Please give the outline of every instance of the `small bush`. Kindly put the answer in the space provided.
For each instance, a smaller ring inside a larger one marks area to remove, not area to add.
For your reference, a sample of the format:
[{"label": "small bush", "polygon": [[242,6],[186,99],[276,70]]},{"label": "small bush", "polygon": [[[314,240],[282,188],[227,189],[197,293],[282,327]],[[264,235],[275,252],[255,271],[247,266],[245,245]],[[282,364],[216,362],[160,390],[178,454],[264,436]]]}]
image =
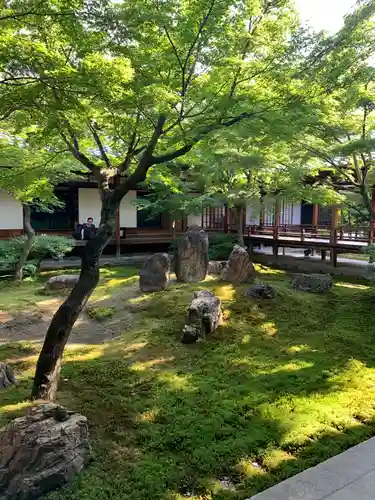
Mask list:
[{"label": "small bush", "polygon": [[237,241],[236,236],[234,235],[222,233],[214,233],[209,235],[209,260],[228,260],[230,254],[233,248]]},{"label": "small bush", "polygon": [[115,311],[114,307],[99,307],[93,306],[87,309],[87,313],[91,319],[98,321],[103,321],[107,319],[109,319],[114,316]]},{"label": "small bush", "polygon": [[[46,258],[50,258],[57,259],[62,257],[72,249],[74,245],[74,240],[70,238],[59,236],[40,235],[35,237],[33,245],[28,258],[27,265],[31,265],[38,267],[40,261]],[[18,261],[26,238],[25,236],[20,236],[22,237],[13,238],[9,240],[0,240],[0,268],[13,268]],[[31,274],[35,274],[32,268],[30,268]]]}]

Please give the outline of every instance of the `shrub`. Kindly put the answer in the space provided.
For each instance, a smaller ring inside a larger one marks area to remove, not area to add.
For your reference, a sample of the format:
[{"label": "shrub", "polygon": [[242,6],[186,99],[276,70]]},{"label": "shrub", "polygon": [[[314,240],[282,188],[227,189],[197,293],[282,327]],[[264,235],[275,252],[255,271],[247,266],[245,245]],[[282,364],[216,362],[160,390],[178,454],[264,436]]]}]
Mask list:
[{"label": "shrub", "polygon": [[237,241],[236,236],[234,235],[222,233],[213,233],[209,235],[209,260],[228,260],[230,254],[233,248]]},{"label": "shrub", "polygon": [[[29,255],[27,264],[32,264],[36,266],[45,258],[52,258],[57,259],[64,256],[67,252],[71,251],[74,245],[74,240],[70,238],[59,236],[40,235],[35,238],[31,251]],[[0,268],[11,268],[15,266],[18,261],[26,237],[21,235],[21,237],[13,238],[9,240],[0,240]]]},{"label": "shrub", "polygon": [[30,259],[43,260],[41,259],[48,258],[59,259],[72,250],[74,246],[74,239],[62,236],[54,235],[41,235],[36,237],[33,246],[32,250],[30,254]]}]

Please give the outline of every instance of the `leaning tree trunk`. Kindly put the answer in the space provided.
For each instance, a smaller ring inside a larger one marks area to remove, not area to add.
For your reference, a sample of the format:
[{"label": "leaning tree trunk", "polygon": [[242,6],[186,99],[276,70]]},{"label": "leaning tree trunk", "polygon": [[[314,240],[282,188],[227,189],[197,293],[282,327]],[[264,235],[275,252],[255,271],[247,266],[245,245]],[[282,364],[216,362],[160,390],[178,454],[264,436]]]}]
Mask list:
[{"label": "leaning tree trunk", "polygon": [[46,399],[53,400],[56,394],[59,378],[62,357],[65,346],[75,322],[95,288],[99,280],[99,260],[104,248],[115,233],[116,221],[116,214],[118,203],[113,203],[112,198],[108,196],[102,200],[101,220],[97,233],[94,238],[88,241],[82,257],[81,272],[77,283],[66,300],[59,308],[53,317],[47,332],[44,343],[38,359],[31,397],[33,399]]},{"label": "leaning tree trunk", "polygon": [[237,216],[237,236],[238,242],[240,246],[244,246],[244,226],[243,222],[244,208],[241,206],[236,208]]},{"label": "leaning tree trunk", "polygon": [[30,206],[26,204],[22,204],[23,212],[23,227],[26,239],[22,247],[21,254],[16,266],[15,277],[14,277],[16,281],[22,281],[23,277],[23,270],[33,245],[35,238],[35,232],[31,224],[31,211]]}]

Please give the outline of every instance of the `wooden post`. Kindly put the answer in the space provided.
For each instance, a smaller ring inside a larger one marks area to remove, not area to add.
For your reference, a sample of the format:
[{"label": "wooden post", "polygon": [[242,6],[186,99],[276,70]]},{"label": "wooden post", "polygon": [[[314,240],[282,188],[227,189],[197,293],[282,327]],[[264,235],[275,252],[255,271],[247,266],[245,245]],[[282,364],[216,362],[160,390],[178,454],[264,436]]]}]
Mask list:
[{"label": "wooden post", "polygon": [[278,234],[280,222],[280,202],[278,198],[277,197],[275,203],[274,222],[274,239],[277,240],[278,238]]},{"label": "wooden post", "polygon": [[312,222],[312,226],[314,230],[315,229],[318,227],[319,219],[319,205],[315,204],[313,204]]},{"label": "wooden post", "polygon": [[335,267],[337,266],[337,250],[335,246],[337,242],[337,230],[339,223],[340,209],[339,205],[333,205],[332,210],[332,217],[331,234],[330,241],[331,245],[330,252],[330,261],[332,266]]},{"label": "wooden post", "polygon": [[228,207],[229,206],[225,205],[224,210],[224,232],[227,233],[228,233]]},{"label": "wooden post", "polygon": [[242,224],[243,232],[245,235],[246,227],[246,204],[245,207],[243,209],[243,222]]},{"label": "wooden post", "polygon": [[260,229],[263,229],[264,225],[264,202],[265,201],[261,200],[260,212],[259,225]]},{"label": "wooden post", "polygon": [[375,185],[373,185],[372,188],[372,199],[371,203],[372,211],[371,217],[370,228],[369,243],[373,243],[374,239],[375,231]]},{"label": "wooden post", "polygon": [[[116,212],[116,258],[120,258],[121,256],[121,238],[120,217],[120,205],[119,205]],[[121,180],[120,176],[116,176],[115,181],[116,185],[120,184]]]}]

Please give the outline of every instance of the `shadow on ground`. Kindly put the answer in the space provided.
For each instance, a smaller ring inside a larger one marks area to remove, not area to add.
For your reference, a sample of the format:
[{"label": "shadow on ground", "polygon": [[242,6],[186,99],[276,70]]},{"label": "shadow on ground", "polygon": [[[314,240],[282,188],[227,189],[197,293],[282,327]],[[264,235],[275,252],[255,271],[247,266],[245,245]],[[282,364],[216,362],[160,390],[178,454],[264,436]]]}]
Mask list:
[{"label": "shadow on ground", "polygon": [[[266,269],[261,278],[277,289],[277,299],[261,302],[245,298],[244,287],[236,288],[210,280],[194,285],[173,284],[166,292],[148,295],[133,294],[127,298],[123,314],[132,313],[133,321],[118,340],[109,343],[71,348],[67,351],[61,377],[59,401],[89,417],[96,461],[71,485],[49,496],[50,500],[106,499],[165,500],[188,498],[215,499],[243,499],[372,435],[375,428],[375,326],[372,320],[374,295],[370,288],[355,283],[337,282],[332,292],[322,297],[293,291],[283,273],[273,273]],[[185,347],[179,341],[187,305],[194,289],[212,289],[222,298],[225,323],[215,335],[195,345]],[[36,351],[33,345],[24,345],[21,353],[16,346],[9,345],[0,349],[2,356],[15,363],[20,375],[20,385],[1,394],[0,422],[4,422],[26,409]]]}]

